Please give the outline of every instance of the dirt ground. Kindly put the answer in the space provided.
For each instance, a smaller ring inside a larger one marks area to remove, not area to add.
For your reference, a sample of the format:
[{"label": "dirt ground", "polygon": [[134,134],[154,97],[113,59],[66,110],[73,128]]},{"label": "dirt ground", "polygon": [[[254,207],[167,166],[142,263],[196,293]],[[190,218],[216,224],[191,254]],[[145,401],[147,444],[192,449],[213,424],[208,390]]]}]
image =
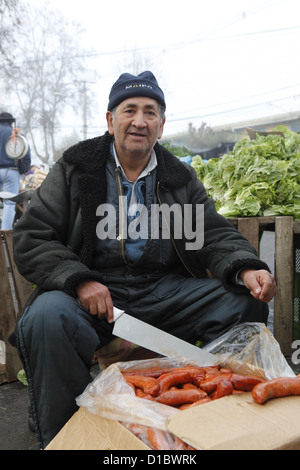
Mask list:
[{"label": "dirt ground", "polygon": [[0,385],[0,450],[38,450],[36,442],[35,434],[31,432],[28,426],[28,406],[29,404],[28,391],[27,387],[20,382],[16,381],[8,384],[6,383]]}]

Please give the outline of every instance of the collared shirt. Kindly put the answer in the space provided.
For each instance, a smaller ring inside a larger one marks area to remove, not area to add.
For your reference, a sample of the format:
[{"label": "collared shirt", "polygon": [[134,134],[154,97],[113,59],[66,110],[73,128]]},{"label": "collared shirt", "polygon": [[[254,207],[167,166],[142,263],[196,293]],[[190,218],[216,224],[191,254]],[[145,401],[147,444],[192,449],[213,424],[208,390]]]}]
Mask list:
[{"label": "collared shirt", "polygon": [[[154,150],[152,150],[149,161],[147,165],[141,173],[135,182],[130,181],[127,177],[121,165],[116,152],[115,145],[113,145],[113,153],[116,165],[116,167],[120,169],[123,179],[129,183],[132,187],[131,195],[128,204],[128,215],[135,215],[139,209],[138,197],[136,190],[136,183],[143,178],[148,175],[151,171],[155,169],[157,165],[157,160],[156,155]],[[244,285],[244,283],[239,276],[242,269],[237,272],[234,280],[236,284],[240,285]]]},{"label": "collared shirt", "polygon": [[116,166],[121,172],[124,180],[128,182],[132,187],[131,196],[128,205],[128,214],[136,214],[139,206],[138,201],[137,194],[135,188],[137,182],[146,176],[157,167],[157,160],[155,151],[153,149],[148,163],[135,182],[129,180],[126,175],[121,165],[116,152],[115,145],[113,145],[113,152],[115,160]]}]

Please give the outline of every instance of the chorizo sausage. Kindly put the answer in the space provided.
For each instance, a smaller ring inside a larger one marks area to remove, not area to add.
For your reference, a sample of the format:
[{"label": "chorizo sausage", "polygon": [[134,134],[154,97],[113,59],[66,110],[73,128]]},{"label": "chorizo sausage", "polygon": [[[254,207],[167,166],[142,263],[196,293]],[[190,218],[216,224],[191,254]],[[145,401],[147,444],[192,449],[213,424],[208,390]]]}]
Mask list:
[{"label": "chorizo sausage", "polygon": [[225,378],[224,380],[219,381],[219,382],[215,391],[210,394],[210,398],[212,399],[216,399],[232,394],[233,388],[233,386],[231,381],[229,378]]},{"label": "chorizo sausage", "polygon": [[231,374],[219,374],[219,375],[206,379],[200,383],[200,388],[206,392],[209,393],[211,393],[216,390],[218,383],[231,377]]},{"label": "chorizo sausage", "polygon": [[266,381],[267,380],[261,377],[251,376],[245,376],[233,373],[231,376],[231,381],[235,390],[246,391],[251,391],[256,384],[261,383]]},{"label": "chorizo sausage", "polygon": [[300,378],[296,377],[281,377],[260,383],[254,386],[252,390],[252,396],[255,402],[259,404],[262,404],[273,398],[283,397],[287,396],[296,395],[300,395]]},{"label": "chorizo sausage", "polygon": [[194,389],[198,390],[198,387],[192,383],[185,383],[184,385],[183,383],[182,389]]},{"label": "chorizo sausage", "polygon": [[172,368],[165,368],[165,369],[158,367],[155,367],[147,369],[127,370],[123,370],[122,373],[124,377],[129,376],[135,375],[149,377],[157,378],[163,374],[166,373],[170,372],[174,369]]},{"label": "chorizo sausage", "polygon": [[151,448],[155,450],[172,450],[172,446],[168,439],[168,436],[166,432],[162,430],[160,430],[156,428],[148,427],[147,430],[147,438]]},{"label": "chorizo sausage", "polygon": [[168,368],[156,367],[141,369],[127,370],[123,370],[122,373],[124,377],[130,375],[128,376],[132,375],[147,376],[157,378],[164,374],[174,372],[188,371],[197,373],[201,372],[204,376],[205,375],[205,371],[202,367],[195,365],[191,365],[189,364],[181,367],[170,367]]},{"label": "chorizo sausage", "polygon": [[141,424],[135,423],[123,423],[123,425],[135,435],[140,438],[145,435],[146,431],[147,431],[147,426]]},{"label": "chorizo sausage", "polygon": [[183,390],[185,389],[179,390],[180,389],[172,391],[167,391],[158,395],[155,399],[157,402],[171,406],[178,406],[187,403],[192,403],[206,397],[207,395],[205,391],[199,390]]},{"label": "chorizo sausage", "polygon": [[191,377],[192,378],[192,382],[195,386],[199,387],[203,380],[205,380],[206,376],[205,373],[201,372],[195,372],[197,373],[193,373]]},{"label": "chorizo sausage", "polygon": [[157,379],[158,382],[160,386],[160,393],[163,393],[168,390],[171,386],[181,384],[187,383],[187,382],[191,381],[191,374],[187,371],[181,371],[179,372],[173,372],[165,374],[164,374]]},{"label": "chorizo sausage", "polygon": [[210,366],[202,368],[204,369],[206,374],[206,378],[208,378],[220,375],[220,373],[219,366]]},{"label": "chorizo sausage", "polygon": [[152,395],[145,393],[142,389],[136,388],[136,392],[135,393],[137,397],[146,399],[150,400],[154,400],[154,397]]},{"label": "chorizo sausage", "polygon": [[136,388],[140,388],[147,394],[154,396],[158,395],[158,394],[160,390],[160,386],[156,378],[150,377],[146,377],[134,375],[130,376],[126,376],[124,377],[126,381],[134,385]]}]

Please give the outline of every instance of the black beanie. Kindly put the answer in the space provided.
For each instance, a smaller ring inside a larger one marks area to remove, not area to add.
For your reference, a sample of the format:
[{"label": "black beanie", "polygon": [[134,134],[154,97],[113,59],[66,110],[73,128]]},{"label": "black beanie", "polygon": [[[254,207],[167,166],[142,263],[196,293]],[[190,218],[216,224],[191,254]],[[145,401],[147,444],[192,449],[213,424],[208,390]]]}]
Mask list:
[{"label": "black beanie", "polygon": [[163,92],[158,85],[157,80],[151,71],[145,71],[136,76],[128,73],[123,73],[113,85],[109,96],[108,111],[110,111],[123,101],[131,97],[142,96],[151,98],[157,101],[165,110],[166,106]]},{"label": "black beanie", "polygon": [[9,113],[7,112],[4,112],[0,113],[0,122],[11,123],[15,122],[15,118]]}]

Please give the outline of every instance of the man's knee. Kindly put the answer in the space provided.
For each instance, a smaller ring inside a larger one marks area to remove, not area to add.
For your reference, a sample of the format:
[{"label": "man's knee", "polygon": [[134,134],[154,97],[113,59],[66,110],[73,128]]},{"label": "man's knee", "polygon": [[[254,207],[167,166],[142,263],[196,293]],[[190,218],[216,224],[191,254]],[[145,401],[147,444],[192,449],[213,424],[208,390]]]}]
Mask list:
[{"label": "man's knee", "polygon": [[[32,334],[44,335],[51,336],[52,334],[57,335],[60,330],[65,328],[72,329],[76,328],[76,324],[78,320],[76,317],[76,300],[61,291],[54,291],[41,294],[25,312],[20,321],[21,326],[24,331],[30,330]],[[71,330],[69,334],[73,334]]]},{"label": "man's knee", "polygon": [[52,291],[40,295],[24,313],[19,323],[18,330],[18,335],[27,349],[30,350],[33,356],[40,354],[50,355],[54,358],[63,354],[67,355],[71,357],[75,351],[80,355],[85,362],[91,360],[94,352],[99,344],[99,339],[90,319],[90,315],[83,309],[76,299],[61,291]]}]

